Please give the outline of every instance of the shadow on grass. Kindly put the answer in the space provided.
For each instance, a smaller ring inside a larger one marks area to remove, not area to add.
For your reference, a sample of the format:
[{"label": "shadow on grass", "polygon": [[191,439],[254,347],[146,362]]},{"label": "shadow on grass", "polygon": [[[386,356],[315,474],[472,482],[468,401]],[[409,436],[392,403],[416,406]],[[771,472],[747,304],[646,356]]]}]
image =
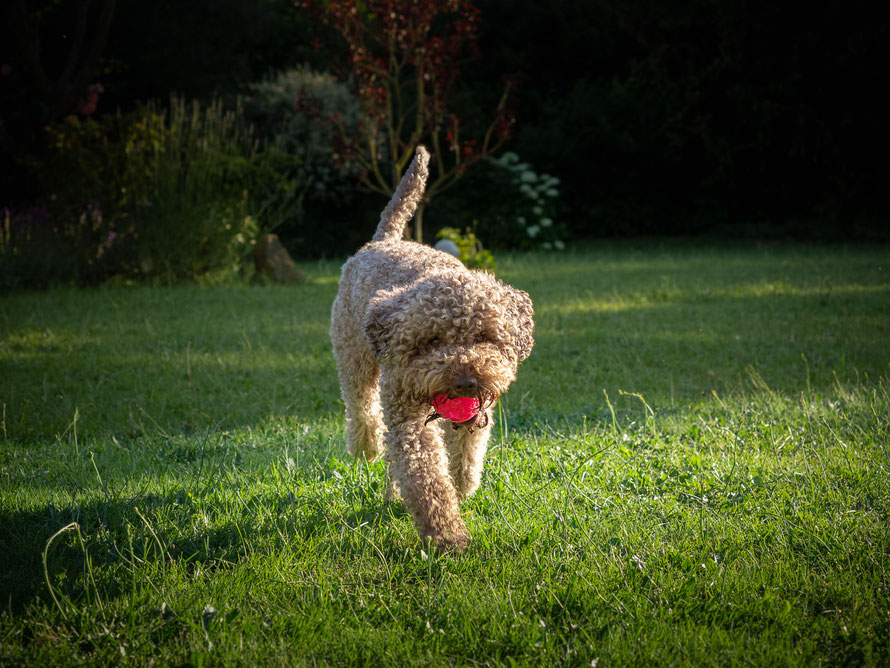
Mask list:
[{"label": "shadow on grass", "polygon": [[224,429],[252,425],[280,416],[313,419],[340,412],[336,373],[327,332],[330,308],[337,284],[310,284],[291,289],[218,288],[61,290],[35,295],[14,295],[4,298],[0,315],[0,400],[5,408],[6,437],[50,437],[76,425],[80,434],[134,435],[159,432],[171,434],[186,433],[212,424]]},{"label": "shadow on grass", "polygon": [[[126,593],[135,579],[152,578],[152,571],[179,571],[171,580],[198,578],[235,567],[255,553],[255,544],[261,544],[264,554],[282,550],[299,552],[302,545],[319,554],[332,554],[347,561],[366,549],[362,538],[347,539],[364,526],[375,532],[386,528],[390,522],[409,518],[402,504],[383,500],[382,485],[374,484],[367,488],[354,490],[356,506],[344,513],[336,512],[320,498],[268,493],[225,500],[196,497],[194,488],[182,486],[163,495],[149,494],[111,500],[95,500],[65,507],[49,504],[36,510],[19,511],[0,510],[0,522],[4,529],[0,549],[5,558],[0,574],[0,590],[13,613],[20,613],[38,596],[51,603],[42,558],[46,552],[46,569],[55,592],[72,601],[85,600],[96,587],[104,598],[112,599]],[[404,553],[390,543],[383,547],[386,560],[404,559]],[[231,505],[220,518],[220,507]]]}]

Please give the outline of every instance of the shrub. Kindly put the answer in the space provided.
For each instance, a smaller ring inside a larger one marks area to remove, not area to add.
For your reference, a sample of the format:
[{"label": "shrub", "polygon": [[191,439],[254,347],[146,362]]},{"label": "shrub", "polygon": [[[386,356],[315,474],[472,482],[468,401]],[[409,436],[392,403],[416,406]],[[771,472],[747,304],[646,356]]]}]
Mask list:
[{"label": "shrub", "polygon": [[490,248],[554,249],[559,251],[565,247],[563,236],[566,227],[558,222],[562,206],[559,189],[560,181],[555,177],[535,172],[528,163],[520,161],[516,153],[506,152],[499,158],[482,160],[480,165],[456,188],[427,209],[428,217],[433,227],[463,227],[465,221],[473,220],[474,232]]},{"label": "shrub", "polygon": [[7,289],[25,285],[37,287],[43,287],[50,283],[65,279],[75,271],[74,256],[65,248],[66,244],[49,211],[42,207],[28,207],[20,209],[5,207],[2,212],[2,228],[0,232],[0,288]]},{"label": "shrub", "polygon": [[352,133],[358,127],[362,113],[358,101],[347,85],[328,74],[301,67],[282,72],[273,78],[251,86],[252,94],[246,101],[247,115],[264,136],[274,140],[281,151],[297,158],[292,167],[291,178],[305,184],[305,197],[316,202],[332,202],[353,198],[358,174],[357,167],[345,168],[338,159],[336,129],[330,119],[335,118]]},{"label": "shrub", "polygon": [[129,200],[126,213],[131,219],[138,267],[128,266],[129,274],[135,271],[173,281],[201,275],[237,262],[257,227],[251,215],[247,185],[252,179],[251,171],[258,159],[258,145],[243,124],[240,108],[226,112],[218,100],[203,108],[197,101],[187,105],[181,98],[172,98],[168,112],[158,112],[156,105],[150,105],[145,116],[145,130],[135,139],[144,141],[143,146],[128,145],[128,152],[141,156],[132,166],[141,170],[129,177],[129,183],[139,190]]},{"label": "shrub", "polygon": [[346,167],[338,152],[341,142],[337,134],[340,126],[351,132],[357,131],[362,115],[360,105],[349,87],[329,74],[300,67],[282,72],[266,81],[251,85],[252,94],[244,101],[247,117],[266,141],[274,143],[278,152],[277,175],[270,174],[271,179],[281,179],[288,184],[299,184],[298,189],[287,192],[280,189],[272,199],[278,206],[278,232],[294,253],[306,256],[351,252],[365,237],[364,231],[352,225],[344,228],[343,221],[362,220],[365,203],[357,188],[359,179],[358,166]]},{"label": "shrub", "polygon": [[489,158],[490,162],[501,169],[508,175],[515,192],[498,199],[500,209],[492,214],[504,218],[507,226],[515,231],[516,246],[562,250],[565,246],[561,238],[560,227],[557,223],[558,204],[560,180],[552,175],[536,173],[529,164],[521,161],[515,153],[507,151],[498,158]]},{"label": "shrub", "polygon": [[[227,111],[218,99],[207,106],[173,97],[166,109],[154,102],[127,114],[109,115],[96,120],[70,117],[48,128],[52,157],[38,169],[47,201],[45,222],[36,228],[27,214],[11,211],[6,215],[7,240],[0,249],[0,258],[14,258],[18,274],[3,271],[4,284],[42,285],[50,281],[96,282],[114,275],[159,279],[170,282],[193,279],[236,269],[261,228],[272,228],[281,222],[282,202],[300,188],[285,175],[294,160],[272,142],[261,146],[245,123],[241,106]],[[52,258],[66,258],[56,266],[46,266],[34,241],[39,235]]]}]

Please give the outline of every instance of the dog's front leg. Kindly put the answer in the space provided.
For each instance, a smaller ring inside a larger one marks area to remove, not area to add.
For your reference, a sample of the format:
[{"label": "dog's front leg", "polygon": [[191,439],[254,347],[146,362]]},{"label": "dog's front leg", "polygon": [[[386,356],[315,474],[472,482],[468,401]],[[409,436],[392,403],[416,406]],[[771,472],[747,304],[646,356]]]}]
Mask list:
[{"label": "dog's front leg", "polygon": [[450,475],[455,486],[459,501],[465,501],[479,488],[485,456],[492,427],[492,408],[487,408],[485,418],[484,425],[480,427],[467,428],[463,427],[454,428],[447,422],[444,428],[444,438],[449,455],[449,463]]},{"label": "dog's front leg", "polygon": [[384,415],[388,429],[386,437],[387,443],[385,454],[390,474],[397,485],[404,503],[412,518],[422,538],[430,538],[438,549],[463,551],[468,544],[469,536],[465,525],[460,515],[457,495],[449,473],[447,452],[438,427],[424,424],[428,413],[425,406],[410,408],[404,406],[390,407],[384,399]]}]

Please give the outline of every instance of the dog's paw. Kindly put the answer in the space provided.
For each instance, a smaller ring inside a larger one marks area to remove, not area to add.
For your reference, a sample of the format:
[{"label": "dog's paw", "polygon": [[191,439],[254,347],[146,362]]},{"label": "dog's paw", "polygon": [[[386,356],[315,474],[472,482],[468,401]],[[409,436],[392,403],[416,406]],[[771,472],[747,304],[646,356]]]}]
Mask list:
[{"label": "dog's paw", "polygon": [[437,535],[439,536],[430,535],[426,537],[428,544],[440,554],[461,554],[466,551],[470,541],[470,537],[468,533],[464,532],[454,532],[447,535]]}]

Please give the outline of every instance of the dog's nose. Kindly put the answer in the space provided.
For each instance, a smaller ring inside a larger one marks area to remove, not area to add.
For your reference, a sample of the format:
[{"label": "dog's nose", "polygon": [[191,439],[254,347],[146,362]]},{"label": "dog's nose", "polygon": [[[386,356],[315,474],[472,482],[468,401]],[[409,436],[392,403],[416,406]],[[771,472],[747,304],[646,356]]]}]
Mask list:
[{"label": "dog's nose", "polygon": [[456,396],[470,396],[475,394],[478,384],[475,378],[471,377],[462,377],[453,381],[452,386],[452,390]]}]

